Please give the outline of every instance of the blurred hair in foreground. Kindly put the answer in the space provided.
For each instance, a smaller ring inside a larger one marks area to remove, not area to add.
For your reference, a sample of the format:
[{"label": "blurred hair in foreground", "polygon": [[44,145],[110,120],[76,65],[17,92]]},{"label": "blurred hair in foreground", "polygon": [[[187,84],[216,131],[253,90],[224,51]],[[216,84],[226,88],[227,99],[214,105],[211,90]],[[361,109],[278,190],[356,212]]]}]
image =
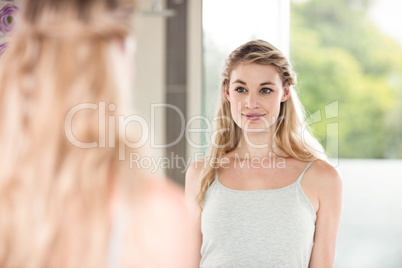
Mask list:
[{"label": "blurred hair in foreground", "polygon": [[[181,192],[169,183],[147,179],[149,175],[129,169],[127,161],[118,161],[118,146],[108,146],[89,149],[80,148],[70,143],[65,134],[65,117],[70,109],[80,103],[97,103],[115,104],[117,109],[106,109],[106,117],[119,115],[121,75],[116,71],[115,56],[111,51],[117,47],[124,53],[127,38],[132,35],[132,20],[135,9],[135,0],[26,0],[17,19],[16,26],[7,51],[0,59],[0,210],[0,267],[102,267],[111,266],[150,267],[190,267],[193,260],[189,250],[192,244],[192,236]],[[99,140],[98,110],[85,109],[74,116],[71,127],[77,140],[91,142]],[[115,133],[106,131],[106,140],[119,144],[119,136],[116,129]]]}]

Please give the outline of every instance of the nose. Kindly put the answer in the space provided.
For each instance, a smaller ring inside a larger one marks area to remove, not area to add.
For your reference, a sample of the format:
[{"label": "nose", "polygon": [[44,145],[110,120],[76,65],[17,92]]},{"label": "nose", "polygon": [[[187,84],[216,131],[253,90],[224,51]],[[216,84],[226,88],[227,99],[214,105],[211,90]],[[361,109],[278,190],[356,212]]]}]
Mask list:
[{"label": "nose", "polygon": [[245,101],[245,107],[249,109],[254,109],[259,108],[259,98],[255,94],[249,93],[246,98]]}]

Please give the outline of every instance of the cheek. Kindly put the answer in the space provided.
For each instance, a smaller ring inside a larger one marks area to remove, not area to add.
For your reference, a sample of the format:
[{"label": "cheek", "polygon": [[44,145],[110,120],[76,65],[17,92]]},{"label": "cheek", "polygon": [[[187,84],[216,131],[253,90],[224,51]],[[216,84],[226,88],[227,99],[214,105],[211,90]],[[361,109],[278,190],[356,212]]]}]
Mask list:
[{"label": "cheek", "polygon": [[274,102],[276,103],[274,104],[272,113],[273,113],[275,117],[279,116],[281,107],[281,103],[279,100],[278,102]]},{"label": "cheek", "polygon": [[239,109],[238,107],[238,103],[235,101],[231,100],[230,103],[230,108],[232,117],[235,119],[237,118],[237,114]]},{"label": "cheek", "polygon": [[242,103],[238,100],[237,99],[232,97],[233,96],[229,96],[228,99],[229,99],[230,107],[230,113],[234,121],[237,122],[239,121],[239,119],[241,111],[241,107]]},{"label": "cheek", "polygon": [[243,105],[243,101],[241,97],[242,96],[240,96],[236,94],[232,94],[228,96],[228,99],[231,105],[232,106],[241,107]]},{"label": "cheek", "polygon": [[277,122],[281,113],[281,111],[283,104],[282,102],[279,102],[276,108],[275,113],[275,119]]},{"label": "cheek", "polygon": [[280,98],[275,97],[265,101],[263,107],[264,110],[268,112],[268,119],[271,123],[276,121],[280,113],[281,105],[281,103]]}]

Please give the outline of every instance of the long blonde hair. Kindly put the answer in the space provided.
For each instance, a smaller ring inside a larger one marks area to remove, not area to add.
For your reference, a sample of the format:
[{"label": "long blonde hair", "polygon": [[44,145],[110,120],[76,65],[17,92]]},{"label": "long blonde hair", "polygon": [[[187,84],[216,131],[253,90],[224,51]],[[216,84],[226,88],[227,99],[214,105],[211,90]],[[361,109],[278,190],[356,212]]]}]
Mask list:
[{"label": "long blonde hair", "polygon": [[[26,0],[17,21],[7,52],[0,60],[0,267],[57,267],[62,264],[66,267],[100,267],[105,266],[110,225],[109,216],[111,191],[116,187],[120,170],[117,147],[87,149],[76,147],[67,140],[65,132],[65,117],[69,110],[77,104],[86,102],[98,104],[101,100],[118,105],[117,87],[108,48],[111,40],[124,38],[132,31],[130,23],[135,4],[133,0],[38,0],[34,1]],[[72,129],[75,137],[82,142],[99,141],[98,111],[87,110],[74,116]],[[118,111],[106,110],[107,115],[116,115]]]},{"label": "long blonde hair", "polygon": [[237,147],[241,136],[241,130],[235,123],[231,115],[230,104],[225,96],[225,92],[228,88],[231,72],[235,68],[241,63],[253,63],[265,65],[273,65],[278,72],[284,85],[289,84],[291,92],[290,97],[286,102],[281,103],[280,111],[274,134],[274,139],[273,143],[290,157],[304,161],[310,161],[318,159],[326,160],[321,144],[313,136],[306,125],[304,109],[293,87],[297,82],[297,77],[290,63],[282,53],[282,52],[268,42],[261,40],[255,40],[247,43],[239,47],[232,52],[227,59],[222,73],[222,77],[220,89],[220,101],[216,116],[219,120],[215,120],[215,136],[208,154],[204,159],[203,168],[200,173],[197,186],[197,201],[201,208],[206,192],[214,180],[218,167],[217,160]]}]

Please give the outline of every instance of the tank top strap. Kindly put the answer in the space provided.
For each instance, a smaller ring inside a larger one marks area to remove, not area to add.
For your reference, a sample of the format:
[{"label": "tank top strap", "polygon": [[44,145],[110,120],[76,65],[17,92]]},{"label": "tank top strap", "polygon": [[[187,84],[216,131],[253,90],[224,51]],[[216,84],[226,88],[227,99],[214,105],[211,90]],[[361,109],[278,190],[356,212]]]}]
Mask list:
[{"label": "tank top strap", "polygon": [[300,182],[302,179],[304,175],[308,168],[312,165],[313,161],[309,161],[311,162],[308,162],[305,168],[298,178],[297,181],[298,182]]}]

